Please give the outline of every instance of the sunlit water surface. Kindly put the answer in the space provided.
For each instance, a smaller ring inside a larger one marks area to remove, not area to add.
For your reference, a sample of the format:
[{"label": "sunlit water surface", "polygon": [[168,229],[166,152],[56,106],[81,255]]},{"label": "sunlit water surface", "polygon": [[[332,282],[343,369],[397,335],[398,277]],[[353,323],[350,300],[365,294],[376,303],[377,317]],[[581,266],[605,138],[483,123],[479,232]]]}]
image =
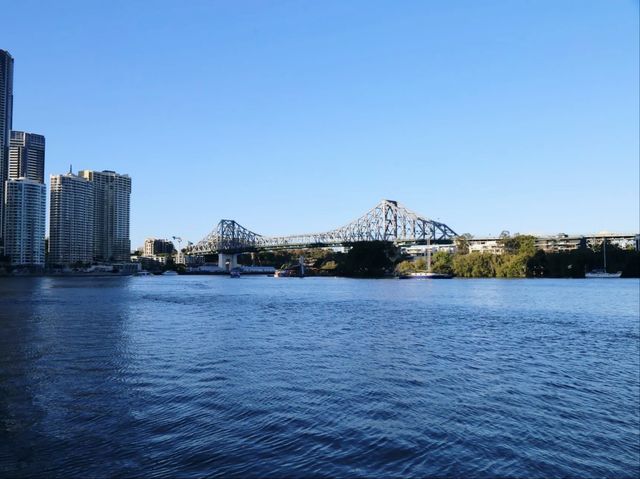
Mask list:
[{"label": "sunlit water surface", "polygon": [[639,284],[637,280],[454,280],[446,281],[199,277],[0,279],[0,477],[58,477],[349,476],[404,477],[408,476],[635,477],[640,471],[640,385]]}]

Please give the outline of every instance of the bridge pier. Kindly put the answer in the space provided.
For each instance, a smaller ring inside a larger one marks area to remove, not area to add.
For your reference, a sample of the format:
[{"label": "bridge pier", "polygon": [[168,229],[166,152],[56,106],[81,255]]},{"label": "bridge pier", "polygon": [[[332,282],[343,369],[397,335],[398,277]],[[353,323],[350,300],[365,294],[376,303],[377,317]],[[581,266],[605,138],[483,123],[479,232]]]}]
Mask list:
[{"label": "bridge pier", "polygon": [[237,259],[239,254],[231,254],[219,253],[218,258],[218,265],[219,267],[228,271],[238,266]]}]

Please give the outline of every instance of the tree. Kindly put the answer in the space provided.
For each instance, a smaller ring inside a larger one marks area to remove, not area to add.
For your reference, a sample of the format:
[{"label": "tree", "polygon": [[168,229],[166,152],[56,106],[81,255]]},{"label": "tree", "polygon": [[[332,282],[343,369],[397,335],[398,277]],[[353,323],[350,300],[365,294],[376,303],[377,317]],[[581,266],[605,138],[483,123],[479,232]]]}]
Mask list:
[{"label": "tree", "polygon": [[337,265],[336,261],[332,260],[329,260],[322,264],[320,268],[321,269],[326,271],[331,272],[335,271],[338,265]]},{"label": "tree", "polygon": [[533,256],[536,250],[535,245],[535,237],[527,235],[501,236],[499,242],[503,248],[504,252],[508,254],[521,254],[529,256]]},{"label": "tree", "polygon": [[169,270],[176,270],[175,262],[173,256],[169,255],[166,255],[166,262],[163,269],[166,271]]},{"label": "tree", "polygon": [[452,265],[454,274],[461,277],[495,277],[495,256],[489,253],[484,253],[474,252],[466,255],[456,255],[453,259]]},{"label": "tree", "polygon": [[397,264],[395,270],[397,274],[401,274],[401,275],[410,273],[415,272],[415,263],[411,261],[407,260],[405,260]]},{"label": "tree", "polygon": [[528,257],[521,255],[514,255],[506,254],[499,260],[495,262],[495,271],[497,277],[512,278],[521,278],[527,276],[527,265]]},{"label": "tree", "polygon": [[472,234],[466,233],[463,234],[455,238],[455,243],[458,254],[469,254],[469,240],[473,238]]},{"label": "tree", "polygon": [[448,274],[453,274],[453,266],[452,257],[449,253],[442,251],[438,251],[433,255],[432,262],[432,271],[437,273]]},{"label": "tree", "polygon": [[428,265],[427,260],[425,257],[418,257],[414,262],[414,270],[417,271],[425,271],[428,269]]},{"label": "tree", "polygon": [[349,251],[345,256],[339,267],[340,274],[347,276],[364,277],[382,277],[390,270],[393,264],[391,258],[396,256],[397,252],[395,247],[391,242],[383,241],[371,241],[363,242],[353,243]]}]

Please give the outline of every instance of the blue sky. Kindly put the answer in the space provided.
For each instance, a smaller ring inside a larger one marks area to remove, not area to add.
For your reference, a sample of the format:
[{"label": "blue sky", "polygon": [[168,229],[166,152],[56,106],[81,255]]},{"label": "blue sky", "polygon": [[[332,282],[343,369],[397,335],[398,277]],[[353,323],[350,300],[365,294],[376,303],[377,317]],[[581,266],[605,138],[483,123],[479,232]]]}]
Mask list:
[{"label": "blue sky", "polygon": [[305,233],[333,229],[359,216],[383,198],[396,199],[413,210],[448,224],[459,233],[498,234],[503,230],[540,233],[637,232],[639,227],[639,96],[638,1],[626,0],[596,1],[265,1],[0,1],[2,9],[13,14],[1,22],[0,45],[15,57],[14,128],[44,134],[47,139],[47,174],[82,169],[110,169],[132,175],[132,246],[140,245],[146,236],[167,237],[177,235],[196,242],[222,218],[231,218],[261,234]]}]

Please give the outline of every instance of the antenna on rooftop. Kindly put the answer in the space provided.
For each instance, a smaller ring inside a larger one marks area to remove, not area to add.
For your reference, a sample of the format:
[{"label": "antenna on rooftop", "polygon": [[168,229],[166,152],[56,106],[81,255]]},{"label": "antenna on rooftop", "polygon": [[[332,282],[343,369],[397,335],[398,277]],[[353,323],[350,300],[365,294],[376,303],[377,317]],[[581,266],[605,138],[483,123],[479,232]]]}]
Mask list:
[{"label": "antenna on rooftop", "polygon": [[70,164],[69,173],[70,174],[72,174],[72,164]]}]

